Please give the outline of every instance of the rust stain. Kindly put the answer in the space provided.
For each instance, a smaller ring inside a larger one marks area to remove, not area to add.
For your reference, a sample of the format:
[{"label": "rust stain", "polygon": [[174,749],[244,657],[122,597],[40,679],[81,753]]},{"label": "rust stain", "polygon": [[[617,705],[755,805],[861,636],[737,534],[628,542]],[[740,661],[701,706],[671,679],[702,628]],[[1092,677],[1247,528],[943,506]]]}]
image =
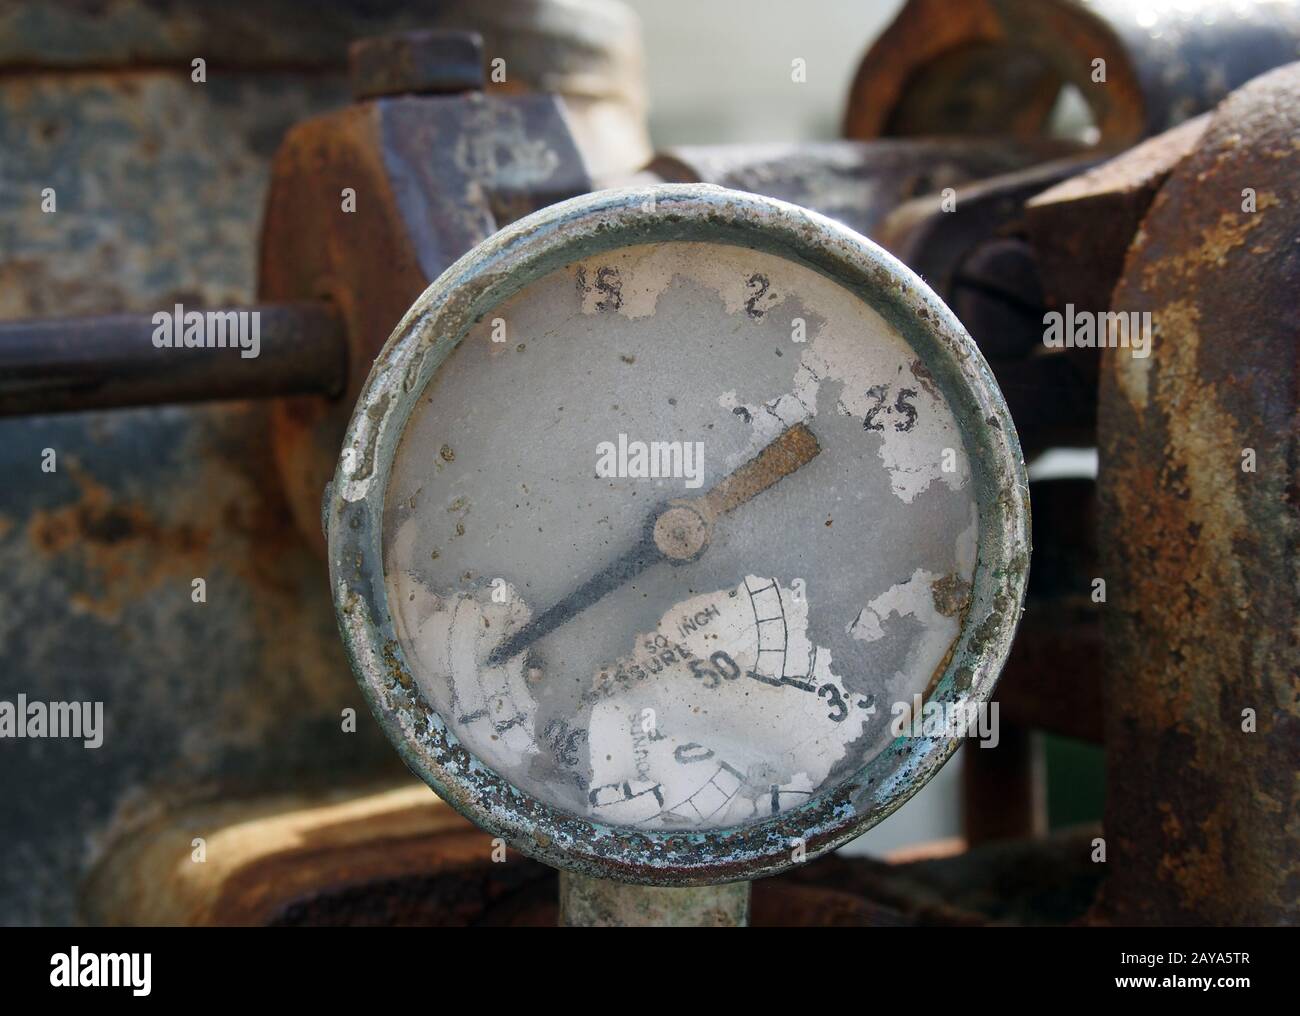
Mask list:
[{"label": "rust stain", "polygon": [[94,579],[90,586],[96,592],[74,592],[69,601],[74,608],[108,621],[118,620],[124,605],[171,579],[189,580],[201,573],[201,567],[211,536],[208,529],[186,524],[162,525],[140,502],[116,502],[110,489],[93,479],[77,462],[65,458],[65,467],[81,490],[78,500],[62,507],[33,511],[27,527],[28,540],[46,558],[76,553]]},{"label": "rust stain", "polygon": [[935,580],[931,583],[931,594],[936,611],[946,617],[956,617],[964,612],[969,601],[971,585],[959,575],[954,573]]},{"label": "rust stain", "polygon": [[[1165,674],[1182,676],[1166,682],[1166,696],[1147,702],[1147,720],[1154,728],[1191,730],[1190,717],[1212,722],[1217,703],[1197,696],[1195,673],[1204,665],[1202,631],[1223,609],[1223,598],[1238,605],[1236,611],[1243,623],[1249,621],[1249,592],[1234,565],[1234,543],[1244,535],[1245,513],[1232,487],[1222,481],[1237,467],[1242,440],[1230,414],[1221,408],[1215,386],[1200,375],[1197,363],[1201,339],[1197,309],[1187,301],[1175,299],[1153,313],[1160,333],[1166,336],[1158,363],[1151,373],[1151,400],[1162,415],[1179,423],[1166,429],[1161,454],[1128,461],[1129,480],[1113,494],[1124,518],[1131,520],[1127,537],[1143,563],[1142,575],[1134,582],[1147,592],[1141,597],[1142,613],[1169,639]],[[1121,355],[1114,366],[1121,378],[1136,360]],[[1210,582],[1222,595],[1213,600],[1200,592]]]},{"label": "rust stain", "polygon": [[938,388],[933,375],[929,369],[920,359],[915,359],[910,366],[910,371],[929,396],[938,401],[943,401],[944,397]]},{"label": "rust stain", "polygon": [[[1223,212],[1217,222],[1201,232],[1198,243],[1179,253],[1162,258],[1144,267],[1141,277],[1143,290],[1157,289],[1168,285],[1169,276],[1189,277],[1206,269],[1215,270],[1223,268],[1229,253],[1234,249],[1245,245],[1249,234],[1263,223],[1265,210],[1280,203],[1276,195],[1269,192],[1262,192],[1256,195],[1256,212],[1250,213],[1235,211]],[[1142,246],[1146,235],[1140,234],[1137,243],[1138,248]]]},{"label": "rust stain", "polygon": [[1186,841],[1181,824],[1173,813],[1170,805],[1162,802],[1159,809],[1167,814],[1164,827],[1169,843],[1179,846],[1163,856],[1156,870],[1159,877],[1177,885],[1183,897],[1189,904],[1198,905],[1212,897],[1212,892],[1226,864],[1223,823],[1231,818],[1218,807],[1203,821],[1198,824],[1201,847]]}]

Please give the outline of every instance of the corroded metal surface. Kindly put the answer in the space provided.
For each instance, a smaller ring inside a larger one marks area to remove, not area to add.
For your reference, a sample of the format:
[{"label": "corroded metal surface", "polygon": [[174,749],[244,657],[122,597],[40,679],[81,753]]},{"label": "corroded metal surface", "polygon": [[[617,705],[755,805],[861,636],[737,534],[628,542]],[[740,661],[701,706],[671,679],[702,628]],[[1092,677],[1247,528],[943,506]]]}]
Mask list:
[{"label": "corroded metal surface", "polygon": [[[641,831],[577,817],[522,794],[471,756],[418,691],[395,630],[384,583],[381,538],[385,491],[394,450],[408,417],[429,379],[477,318],[510,294],[560,265],[632,243],[704,240],[790,256],[858,293],[899,329],[952,403],[975,474],[979,516],[979,558],[968,616],[934,692],[935,701],[981,701],[990,695],[1018,618],[1028,564],[1026,483],[1014,429],[986,366],[952,315],[912,274],[878,248],[819,215],[766,199],[703,185],[606,192],[564,203],[502,231],[454,265],[422,296],[379,356],[353,416],[327,508],[330,565],[342,633],[359,679],[384,727],[407,763],[456,808],[532,857],[570,870],[640,883],[690,885],[755,877],[789,867],[791,840],[804,843],[809,858],[833,848],[899,807],[955,750],[959,740],[946,736],[899,739],[858,772],[800,807],[744,826],[686,832]],[[653,197],[655,212],[642,210]]]},{"label": "corroded metal surface", "polygon": [[[107,730],[98,750],[63,741],[5,743],[5,778],[25,792],[0,795],[7,861],[0,875],[0,923],[72,923],[80,877],[119,831],[177,801],[212,795],[219,788],[387,772],[391,755],[372,727],[342,735],[339,716],[345,706],[365,711],[331,629],[323,568],[294,534],[267,450],[263,412],[229,405],[0,421],[0,468],[13,480],[0,486],[0,564],[6,576],[0,620],[0,699],[102,701]],[[199,87],[175,71],[123,69],[110,74],[35,72],[4,77],[0,96],[0,316],[13,317],[156,311],[179,302],[192,306],[246,303],[254,296],[256,230],[271,151],[290,122],[346,97],[344,83],[271,72],[222,77]],[[208,603],[190,600],[195,577],[206,579]],[[55,188],[57,212],[40,211],[44,187]],[[57,453],[57,473],[40,471],[45,448]]]},{"label": "corroded metal surface", "polygon": [[[1295,776],[1300,769],[1300,666],[1295,627],[1300,605],[1296,444],[1300,433],[1300,315],[1295,298],[1300,282],[1299,219],[1295,169],[1300,128],[1300,66],[1293,65],[1257,79],[1221,104],[1198,146],[1161,188],[1132,247],[1112,304],[1118,310],[1151,313],[1155,339],[1148,359],[1109,349],[1103,359],[1100,423],[1102,543],[1110,596],[1104,619],[1107,652],[1108,880],[1098,915],[1122,923],[1185,924],[1295,923],[1300,917],[1300,797]],[[1256,212],[1244,209],[1246,187],[1254,192]]]},{"label": "corroded metal surface", "polygon": [[714,184],[759,194],[806,207],[841,222],[872,239],[878,226],[900,203],[990,176],[998,176],[1074,153],[1078,146],[1065,141],[1000,139],[978,141],[956,138],[890,138],[864,142],[841,141],[751,145],[685,146],[658,153],[647,169],[665,182]]},{"label": "corroded metal surface", "polygon": [[487,84],[482,38],[476,33],[462,31],[424,30],[398,33],[358,40],[349,47],[349,65],[352,93],[356,100],[408,93],[437,94],[482,90]]},{"label": "corroded metal surface", "polygon": [[[1146,141],[1089,170],[1045,190],[1026,201],[1024,215],[1047,305],[1060,309],[1068,303],[1094,312],[1109,308],[1111,295],[1123,268],[1125,254],[1156,193],[1175,167],[1195,148],[1209,120],[1209,114],[1203,114]],[[1090,375],[1096,377],[1095,358],[1090,358]]]},{"label": "corroded metal surface", "polygon": [[[126,69],[109,74],[89,72],[37,72],[3,78],[0,90],[0,315],[6,318],[144,311],[179,303],[214,306],[247,302],[254,292],[256,236],[272,153],[288,126],[313,112],[347,100],[344,81],[271,72],[218,76],[199,86],[180,72]],[[52,188],[55,212],[42,211],[44,189]]]},{"label": "corroded metal surface", "polygon": [[746,882],[679,888],[622,884],[562,870],[560,874],[559,893],[560,897],[559,924],[565,927],[742,927],[748,924],[750,904],[750,884]]},{"label": "corroded metal surface", "polygon": [[[219,794],[329,783],[392,771],[391,752],[366,716],[333,631],[324,567],[298,537],[278,491],[279,482],[265,449],[264,415],[239,406],[219,409],[165,409],[5,421],[0,466],[19,482],[5,484],[0,499],[0,565],[7,576],[0,622],[2,699],[104,702],[104,744],[90,751],[78,741],[5,742],[4,776],[23,791],[0,795],[7,861],[0,877],[4,921],[16,923],[70,923],[80,875],[118,833],[174,805]],[[39,471],[44,447],[58,451],[58,472]],[[345,707],[363,717],[354,734],[342,730]],[[194,578],[206,581],[206,603],[192,601]]]},{"label": "corroded metal surface", "polygon": [[[846,137],[957,133],[1038,135],[1046,132],[1062,86],[1073,85],[1089,106],[1103,142],[1127,144],[1166,129],[1209,108],[1256,74],[1295,59],[1300,35],[1300,7],[1288,0],[1257,0],[1195,4],[1135,4],[1120,0],[974,0],[957,5],[941,0],[911,0],[865,56],[852,87],[845,119]],[[1094,60],[1105,60],[1106,81],[1094,81]]]}]

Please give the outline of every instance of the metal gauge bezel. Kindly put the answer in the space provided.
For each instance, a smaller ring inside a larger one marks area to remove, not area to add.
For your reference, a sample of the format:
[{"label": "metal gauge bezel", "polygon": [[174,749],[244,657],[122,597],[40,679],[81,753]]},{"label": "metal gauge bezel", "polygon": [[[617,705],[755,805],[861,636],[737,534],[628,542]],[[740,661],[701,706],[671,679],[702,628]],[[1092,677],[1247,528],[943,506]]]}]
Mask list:
[{"label": "metal gauge bezel", "polygon": [[988,700],[1007,656],[1022,607],[1029,564],[1028,488],[1021,450],[1008,410],[987,364],[954,315],[917,276],[877,245],[830,219],[785,202],[709,185],[679,184],[598,192],[550,206],[498,232],[453,264],[414,303],[377,357],[353,413],[324,509],[332,590],[346,652],[372,711],[410,769],[464,816],[527,855],[553,866],[596,876],[646,884],[695,885],[761,877],[792,866],[795,841],[803,845],[807,859],[839,846],[896,810],[947,761],[961,742],[955,737],[899,737],[852,775],[788,812],[725,829],[648,831],[606,824],[566,813],[530,797],[471,755],[421,695],[394,629],[383,563],[384,504],[392,459],[411,412],[432,376],[473,325],[530,282],[577,260],[633,244],[679,241],[723,243],[770,253],[805,266],[838,283],[890,321],[929,369],[956,417],[970,464],[979,519],[978,553],[970,604],[952,653],[929,701]]}]

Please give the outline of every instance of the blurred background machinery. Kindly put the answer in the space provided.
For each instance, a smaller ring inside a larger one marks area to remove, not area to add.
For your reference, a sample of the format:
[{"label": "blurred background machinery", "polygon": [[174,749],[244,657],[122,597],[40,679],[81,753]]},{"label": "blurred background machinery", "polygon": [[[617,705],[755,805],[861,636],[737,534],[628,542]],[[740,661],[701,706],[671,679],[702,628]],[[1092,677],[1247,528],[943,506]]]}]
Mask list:
[{"label": "blurred background machinery", "polygon": [[[99,750],[56,740],[0,743],[6,789],[0,796],[0,920],[9,923],[554,923],[554,872],[525,859],[493,864],[487,838],[411,782],[371,721],[340,650],[320,552],[319,500],[353,401],[375,353],[416,296],[460,253],[524,213],[595,187],[647,179],[712,182],[790,200],[837,218],[896,252],[951,305],[991,361],[1031,460],[1035,541],[1029,603],[998,694],[1004,724],[998,749],[966,748],[959,789],[947,773],[871,837],[893,860],[841,854],[755,886],[753,923],[1295,922],[1297,846],[1297,521],[1297,183],[1300,88],[1300,59],[1300,16],[1294,3],[907,2],[865,13],[814,3],[836,30],[781,29],[769,7],[721,19],[708,45],[711,11],[687,34],[668,4],[644,4],[656,154],[651,154],[638,19],[614,0],[453,3],[270,5],[8,3],[0,15],[0,415],[0,567],[0,699],[103,700],[109,731]],[[140,356],[158,307],[249,306],[266,311],[258,370]],[[1152,313],[1156,350],[1146,359],[1042,346],[1043,313],[1067,306]],[[355,215],[320,217],[346,186],[361,194]],[[1099,813],[1104,744],[1105,824],[1047,831]],[[847,61],[896,14],[854,72]],[[39,470],[45,448],[57,450],[57,473]],[[45,187],[56,194],[57,214],[40,211]]]}]

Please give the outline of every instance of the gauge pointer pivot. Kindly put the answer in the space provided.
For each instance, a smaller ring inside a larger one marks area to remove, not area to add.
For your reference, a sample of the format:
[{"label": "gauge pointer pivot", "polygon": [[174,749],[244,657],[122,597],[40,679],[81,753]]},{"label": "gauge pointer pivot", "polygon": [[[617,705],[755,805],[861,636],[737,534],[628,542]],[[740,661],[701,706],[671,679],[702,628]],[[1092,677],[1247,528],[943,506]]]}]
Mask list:
[{"label": "gauge pointer pivot", "polygon": [[698,497],[674,499],[667,506],[652,513],[637,544],[566,597],[537,616],[495,647],[487,657],[488,666],[499,666],[653,564],[663,561],[679,564],[697,560],[708,547],[716,519],[747,502],[811,460],[820,452],[820,443],[804,423],[790,427],[752,458]]}]

